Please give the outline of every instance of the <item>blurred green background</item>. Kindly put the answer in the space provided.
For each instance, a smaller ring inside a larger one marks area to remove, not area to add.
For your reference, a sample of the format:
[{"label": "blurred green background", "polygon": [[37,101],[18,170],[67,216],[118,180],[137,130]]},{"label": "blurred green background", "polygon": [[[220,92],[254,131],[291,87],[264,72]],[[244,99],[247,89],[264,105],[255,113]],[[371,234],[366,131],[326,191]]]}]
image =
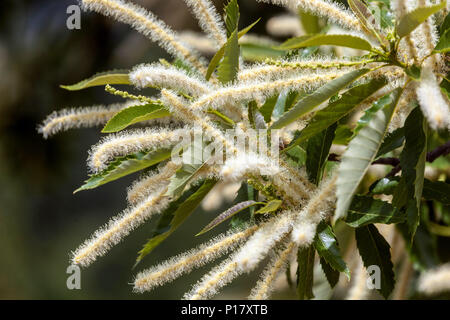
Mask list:
[{"label": "blurred green background", "polygon": [[[144,37],[125,25],[93,13],[82,13],[81,30],[67,30],[66,25],[68,5],[77,4],[77,0],[1,0],[0,5],[0,235],[0,299],[178,299],[210,266],[145,295],[133,294],[131,283],[134,274],[164,258],[180,252],[208,239],[210,235],[194,238],[195,234],[212,218],[215,212],[197,212],[167,241],[156,250],[135,270],[131,270],[138,251],[150,235],[155,220],[142,226],[81,274],[81,290],[67,290],[66,285],[66,269],[69,265],[69,254],[98,228],[126,207],[126,188],[137,176],[128,177],[89,192],[71,194],[87,177],[86,161],[88,149],[102,137],[99,128],[70,131],[45,140],[37,132],[36,127],[51,112],[62,108],[112,103],[121,100],[106,93],[102,87],[76,92],[68,92],[59,88],[59,84],[72,84],[99,72],[114,69],[128,69],[139,63],[154,61],[161,57],[167,57],[164,52]],[[199,30],[195,21],[182,0],[141,0],[136,2],[151,10],[177,30]],[[264,19],[253,31],[263,33],[265,19],[282,9],[257,3],[253,0],[240,0],[242,26],[247,25],[260,17]],[[244,298],[256,280],[255,276],[245,276],[245,281],[237,281],[218,298]],[[221,11],[224,0],[215,2]]]}]

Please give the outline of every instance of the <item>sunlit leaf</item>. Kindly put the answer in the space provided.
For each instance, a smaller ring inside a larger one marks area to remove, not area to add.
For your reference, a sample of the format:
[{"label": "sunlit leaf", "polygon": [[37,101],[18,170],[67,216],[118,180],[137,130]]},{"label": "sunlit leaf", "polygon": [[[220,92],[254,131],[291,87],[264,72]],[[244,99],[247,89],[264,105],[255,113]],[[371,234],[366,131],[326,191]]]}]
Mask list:
[{"label": "sunlit leaf", "polygon": [[353,196],[368,169],[375,157],[381,144],[402,91],[399,87],[376,102],[379,107],[377,112],[373,114],[366,126],[362,128],[349,144],[348,148],[343,155],[341,163],[338,170],[337,187],[336,193],[337,197],[337,204],[334,221],[346,216],[349,207],[352,201]]},{"label": "sunlit leaf", "polygon": [[363,68],[361,69],[352,71],[327,83],[312,93],[306,96],[297,103],[292,109],[287,112],[271,126],[271,129],[280,129],[293,122],[302,116],[310,112],[322,103],[326,101],[363,75],[370,71],[370,69]]},{"label": "sunlit leaf", "polygon": [[275,199],[270,201],[263,207],[254,213],[259,214],[263,214],[270,213],[274,212],[278,210],[282,204],[282,200]]},{"label": "sunlit leaf", "polygon": [[386,85],[387,81],[384,79],[374,79],[367,83],[353,87],[343,94],[341,98],[331,103],[326,107],[316,113],[316,114],[308,124],[305,129],[302,130],[300,136],[290,144],[289,148],[293,147],[315,135],[327,128],[347,115],[358,105],[381,88]]},{"label": "sunlit leaf", "polygon": [[414,30],[421,24],[426,21],[429,17],[442,9],[446,6],[446,1],[442,1],[441,3],[434,5],[423,7],[419,7],[406,14],[400,19],[396,29],[398,36],[401,38],[408,35]]},{"label": "sunlit leaf", "polygon": [[74,193],[84,190],[93,189],[105,184],[154,165],[170,158],[172,153],[172,149],[163,149],[159,150],[155,150],[147,152],[142,151],[137,153],[115,159],[105,170],[100,173],[93,175],[80,187]]},{"label": "sunlit leaf", "polygon": [[131,106],[122,110],[117,113],[109,120],[101,132],[105,133],[109,133],[116,132],[122,130],[131,125],[139,122],[151,120],[153,119],[166,117],[171,115],[169,111],[162,105],[156,104],[147,104],[141,105]]},{"label": "sunlit leaf", "polygon": [[115,71],[110,71],[97,74],[87,79],[73,85],[61,85],[61,88],[71,91],[75,91],[85,89],[90,87],[99,86],[103,86],[108,84],[112,85],[113,84],[122,84],[126,85],[130,83],[128,71],[124,70],[113,70]]},{"label": "sunlit leaf", "polygon": [[315,35],[308,35],[292,38],[275,48],[281,50],[293,50],[308,47],[324,45],[328,45],[341,46],[350,48],[363,50],[370,51],[372,48],[371,44],[367,41],[359,37],[345,34],[340,35],[336,34],[319,34]]}]

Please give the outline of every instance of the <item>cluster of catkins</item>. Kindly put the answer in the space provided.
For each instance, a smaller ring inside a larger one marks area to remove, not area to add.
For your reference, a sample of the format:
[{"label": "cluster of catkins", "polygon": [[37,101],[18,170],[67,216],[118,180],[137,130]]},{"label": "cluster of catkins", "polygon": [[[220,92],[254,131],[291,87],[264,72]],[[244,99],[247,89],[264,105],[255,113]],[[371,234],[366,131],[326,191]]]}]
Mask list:
[{"label": "cluster of catkins", "polygon": [[[336,198],[335,194],[336,176],[332,172],[317,186],[308,181],[306,173],[289,165],[283,155],[275,161],[268,156],[253,154],[242,154],[212,118],[210,110],[217,110],[233,120],[236,130],[246,131],[251,127],[248,115],[243,106],[254,100],[259,106],[276,93],[289,91],[310,91],[364,64],[374,69],[360,80],[383,76],[389,79],[390,84],[361,103],[361,110],[393,88],[406,82],[407,77],[401,68],[393,67],[377,69],[377,62],[315,56],[303,59],[299,58],[268,60],[263,63],[247,64],[241,59],[236,81],[222,85],[213,74],[209,82],[205,80],[208,64],[202,53],[212,54],[227,43],[227,34],[223,20],[209,0],[185,0],[208,37],[190,32],[176,33],[157,17],[143,8],[124,0],[81,0],[83,8],[106,15],[129,25],[165,49],[173,56],[191,68],[192,72],[164,63],[155,63],[136,66],[129,74],[129,82],[138,88],[152,87],[160,89],[160,96],[153,99],[128,95],[132,99],[122,104],[59,111],[49,116],[39,129],[45,137],[74,127],[87,127],[104,124],[119,111],[133,105],[145,104],[149,101],[159,101],[170,112],[170,116],[148,121],[146,129],[135,129],[109,135],[92,148],[87,162],[93,174],[100,173],[116,158],[140,151],[172,147],[178,143],[179,136],[199,126],[208,140],[219,142],[232,153],[223,164],[207,165],[197,173],[194,181],[209,178],[217,179],[224,183],[235,184],[251,178],[273,185],[279,198],[283,199],[283,210],[259,223],[231,230],[192,250],[174,257],[138,274],[133,282],[135,291],[144,292],[175,279],[230,252],[226,259],[202,278],[183,298],[200,299],[210,298],[239,275],[253,270],[268,256],[272,256],[249,298],[262,299],[270,297],[277,278],[295,258],[299,248],[310,246],[315,236],[318,223],[333,216]],[[72,254],[72,263],[87,267],[144,222],[166,209],[173,200],[167,193],[170,179],[181,166],[169,160],[160,164],[159,169],[135,182],[128,191],[129,207],[98,230]],[[406,64],[416,60],[424,64],[422,81],[410,83],[404,90],[389,130],[402,126],[410,107],[410,101],[417,98],[432,129],[450,127],[448,105],[440,91],[437,79],[444,69],[441,55],[428,56],[436,42],[436,27],[431,17],[399,44],[399,56]],[[301,9],[324,18],[334,25],[329,32],[356,35],[373,43],[353,13],[330,0],[257,0],[283,6],[291,10]],[[300,25],[290,14],[271,19],[267,25],[268,32],[274,35],[299,35],[303,33]],[[396,0],[391,3],[395,13],[398,17],[430,0]],[[304,125],[307,117],[282,130],[282,139],[288,142],[293,138],[293,133]],[[250,35],[244,37],[239,41],[273,43],[271,39]],[[268,125],[256,117],[255,121],[262,129]]]}]

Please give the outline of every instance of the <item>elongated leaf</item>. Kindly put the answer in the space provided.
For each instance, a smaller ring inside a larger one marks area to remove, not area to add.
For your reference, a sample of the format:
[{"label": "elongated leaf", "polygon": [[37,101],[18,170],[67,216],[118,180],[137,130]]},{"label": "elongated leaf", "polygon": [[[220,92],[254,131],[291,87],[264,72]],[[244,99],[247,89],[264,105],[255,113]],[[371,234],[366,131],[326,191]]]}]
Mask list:
[{"label": "elongated leaf", "polygon": [[427,131],[427,123],[421,111],[417,106],[409,115],[405,122],[405,145],[400,156],[400,162],[402,169],[402,179],[404,179],[408,196],[407,197],[406,209],[408,214],[407,223],[412,240],[420,219],[420,206],[423,188],[426,157]]},{"label": "elongated leaf", "polygon": [[321,257],[334,269],[340,272],[344,272],[349,279],[350,277],[350,271],[348,267],[342,257],[339,247],[338,242],[335,236],[332,228],[326,223],[322,221],[317,228],[316,235],[313,244],[319,255]]},{"label": "elongated leaf", "polygon": [[152,236],[144,246],[137,258],[135,266],[146,256],[150,253],[161,243],[168,237],[191,215],[214,186],[216,184],[216,180],[208,179],[203,184],[194,187],[190,190],[184,193],[183,196],[170,204],[169,208],[164,211]]},{"label": "elongated leaf", "polygon": [[393,265],[391,260],[390,247],[388,243],[378,231],[376,227],[372,224],[355,229],[355,233],[358,250],[362,258],[365,267],[376,266],[380,268],[381,274],[380,288],[376,289],[387,299],[394,287],[395,281],[393,269]]},{"label": "elongated leaf", "polygon": [[112,71],[99,73],[91,77],[76,84],[72,85],[61,85],[61,88],[71,91],[75,91],[85,89],[90,87],[99,86],[103,86],[107,84],[130,84],[128,73],[128,71],[124,70],[116,70]]},{"label": "elongated leaf", "polygon": [[386,48],[389,44],[387,40],[382,33],[380,26],[373,15],[369,9],[362,1],[358,0],[348,0],[348,3],[351,9],[355,14],[360,22],[365,31],[374,37]]},{"label": "elongated leaf", "polygon": [[253,62],[264,62],[267,58],[276,59],[280,58],[285,55],[285,51],[273,49],[271,46],[243,41],[240,41],[239,44],[240,44],[241,54],[242,58],[246,61]]},{"label": "elongated leaf", "polygon": [[108,168],[98,174],[93,175],[80,187],[74,193],[84,190],[93,189],[105,184],[154,165],[170,158],[172,153],[172,149],[162,149],[160,150],[155,150],[147,152],[140,152],[123,157],[118,158],[109,164]]},{"label": "elongated leaf", "polygon": [[[440,202],[444,205],[450,205],[450,184],[440,181],[431,181],[425,178],[424,181],[422,196],[427,200],[432,200]],[[374,194],[381,194],[392,195],[396,189],[399,185],[399,177],[390,177],[381,179],[374,183],[373,187],[371,187],[371,192]]]},{"label": "elongated leaf", "polygon": [[306,168],[309,180],[315,184],[318,185],[322,178],[323,172],[335,134],[335,131],[337,127],[337,122],[320,133],[310,138],[308,141],[306,152],[307,152],[306,164]]},{"label": "elongated leaf", "polygon": [[239,45],[238,43],[237,28],[230,36],[227,41],[225,48],[223,60],[219,63],[218,70],[218,75],[219,81],[223,84],[227,83],[232,82],[236,79],[238,73],[239,67]]},{"label": "elongated leaf", "polygon": [[343,34],[319,34],[315,35],[309,35],[292,38],[286,41],[275,49],[282,50],[294,50],[302,48],[315,46],[326,45],[330,45],[347,47],[357,49],[370,51],[372,49],[371,44],[367,41],[361,38],[355,36]]},{"label": "elongated leaf", "polygon": [[120,111],[116,114],[109,120],[101,132],[108,133],[117,132],[124,129],[129,126],[138,122],[151,120],[153,119],[166,117],[171,115],[169,111],[162,105],[158,104],[148,104],[142,105],[131,106]]},{"label": "elongated leaf", "polygon": [[392,92],[382,98],[376,103],[380,105],[379,111],[375,113],[369,123],[363,128],[359,132],[355,138],[350,143],[342,158],[340,166],[338,170],[337,187],[336,193],[337,197],[337,206],[334,221],[346,216],[350,204],[355,193],[367,170],[377,154],[402,91],[399,87]]},{"label": "elongated leaf", "polygon": [[171,179],[168,190],[166,195],[168,196],[177,197],[181,195],[187,185],[192,179],[195,175],[202,167],[204,163],[200,164],[183,164],[181,168],[176,171],[175,175]]},{"label": "elongated leaf", "polygon": [[255,201],[251,200],[247,201],[245,201],[237,204],[228,209],[219,215],[214,219],[200,231],[197,235],[198,236],[203,234],[209,231],[217,226],[223,222],[231,218],[240,212],[252,206],[258,205],[259,203]]},{"label": "elongated leaf", "polygon": [[331,288],[334,288],[338,282],[339,281],[340,273],[340,272],[334,269],[327,263],[325,259],[321,257],[320,259],[320,263],[323,271],[326,277],[329,284],[330,284]]},{"label": "elongated leaf", "polygon": [[394,131],[394,132],[387,134],[383,141],[382,145],[381,145],[376,157],[378,157],[396,149],[402,146],[404,142],[405,139],[404,134],[404,128],[399,128]]},{"label": "elongated leaf", "polygon": [[238,28],[239,18],[240,18],[239,7],[237,0],[230,0],[227,4],[224,9],[225,13],[225,23],[227,31],[227,37],[230,37],[233,32]]},{"label": "elongated leaf", "polygon": [[349,209],[346,219],[346,223],[352,227],[356,228],[376,223],[392,224],[393,223],[403,223],[406,219],[405,214],[393,207],[390,203],[366,196],[355,196]]},{"label": "elongated leaf", "polygon": [[274,212],[278,210],[282,204],[282,200],[275,199],[270,201],[262,208],[255,212],[257,214],[261,214],[270,213]]},{"label": "elongated leaf", "polygon": [[266,100],[259,110],[260,112],[263,116],[266,123],[270,123],[275,105],[277,102],[279,95],[274,95]]},{"label": "elongated leaf", "polygon": [[306,248],[299,248],[298,253],[297,262],[298,260],[297,277],[297,292],[299,300],[306,300],[314,298],[313,292],[312,290],[313,286],[314,274],[314,264],[315,250],[313,246]]},{"label": "elongated leaf", "polygon": [[306,128],[302,130],[300,136],[289,145],[290,148],[308,139],[324,130],[350,113],[356,107],[366,99],[387,84],[386,79],[374,79],[367,83],[353,87],[343,94],[341,98],[331,103],[325,108],[317,112],[317,113],[308,124]]},{"label": "elongated leaf", "polygon": [[329,99],[340,91],[363,75],[371,70],[363,67],[362,69],[352,71],[340,77],[329,82],[312,93],[299,101],[292,109],[287,112],[271,126],[271,129],[280,129],[293,122],[302,116],[308,113],[321,104]]},{"label": "elongated leaf", "polygon": [[[223,57],[224,56],[226,44],[219,49],[211,60],[208,66],[207,72],[205,77],[208,82],[212,74]],[[245,28],[238,33],[238,39],[239,39],[251,30],[255,24],[256,25],[259,21],[261,19],[259,19],[253,23],[249,26]]]},{"label": "elongated leaf", "polygon": [[396,28],[397,34],[401,38],[409,34],[421,24],[427,20],[430,16],[444,8],[446,5],[446,1],[442,1],[441,3],[434,5],[423,7],[419,7],[408,13],[403,16],[400,20]]}]

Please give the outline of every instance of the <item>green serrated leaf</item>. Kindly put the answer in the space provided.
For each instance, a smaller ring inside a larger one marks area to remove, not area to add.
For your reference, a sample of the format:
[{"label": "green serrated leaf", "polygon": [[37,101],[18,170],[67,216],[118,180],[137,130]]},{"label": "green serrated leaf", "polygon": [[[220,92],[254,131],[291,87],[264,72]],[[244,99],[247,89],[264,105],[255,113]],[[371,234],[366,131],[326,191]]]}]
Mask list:
[{"label": "green serrated leaf", "polygon": [[127,70],[115,70],[111,71],[99,73],[91,77],[73,85],[61,85],[60,87],[67,90],[71,91],[75,91],[85,89],[90,87],[99,86],[103,86],[109,84],[111,85],[116,84],[122,84],[126,85],[130,84],[128,72]]},{"label": "green serrated leaf", "polygon": [[309,180],[315,184],[318,185],[322,178],[323,172],[335,134],[335,131],[337,127],[337,122],[323,131],[310,138],[308,141],[306,151],[307,155],[306,162],[306,168]]},{"label": "green serrated leaf", "polygon": [[184,193],[182,197],[171,203],[168,208],[164,211],[152,236],[144,246],[142,250],[139,251],[135,266],[146,256],[150,253],[161,243],[175,231],[195,210],[217,182],[216,180],[208,179],[202,184],[193,187]]},{"label": "green serrated leaf", "polygon": [[402,146],[404,142],[405,139],[404,134],[404,128],[399,128],[394,131],[386,135],[381,146],[376,156],[377,159],[379,157]]},{"label": "green serrated leaf", "polygon": [[357,196],[354,197],[346,218],[346,223],[352,227],[356,228],[376,223],[390,224],[401,223],[406,220],[406,215],[387,202],[376,199],[366,196]]},{"label": "green serrated leaf", "polygon": [[263,207],[254,213],[259,214],[263,214],[270,213],[274,212],[278,210],[282,204],[282,200],[275,199],[270,201]]},{"label": "green serrated leaf", "polygon": [[390,247],[388,243],[378,231],[376,227],[372,224],[355,229],[355,234],[357,246],[365,267],[376,266],[380,269],[381,273],[380,288],[376,288],[382,295],[386,300],[395,286],[395,279],[393,269],[393,265],[391,260]]},{"label": "green serrated leaf", "polygon": [[[210,78],[217,66],[224,56],[226,44],[224,44],[216,53],[209,63],[206,75],[205,77],[208,82]],[[245,28],[238,33],[238,39],[239,39],[251,30],[253,27],[255,25],[261,20],[259,19],[253,23],[249,26]]]},{"label": "green serrated leaf", "polygon": [[285,155],[287,156],[287,160],[291,163],[293,167],[301,167],[305,165],[306,161],[306,151],[299,146],[295,146],[286,152]]},{"label": "green serrated leaf", "polygon": [[340,272],[344,272],[350,280],[350,271],[348,267],[342,257],[339,247],[338,242],[334,234],[332,227],[327,224],[327,223],[323,221],[318,224],[315,238],[313,244],[318,253],[321,258],[325,259],[328,264],[334,269]]},{"label": "green serrated leaf", "polygon": [[239,45],[238,43],[237,28],[229,37],[225,46],[224,56],[218,67],[218,75],[219,81],[223,84],[235,81],[236,80],[239,68]]},{"label": "green serrated leaf", "polygon": [[374,79],[367,83],[353,87],[343,94],[341,98],[331,103],[325,108],[317,112],[315,116],[311,120],[306,127],[306,128],[301,131],[301,135],[288,147],[294,146],[310,138],[327,128],[347,115],[366,99],[387,84],[386,79]]},{"label": "green serrated leaf", "polygon": [[230,37],[233,32],[238,28],[239,19],[240,17],[239,8],[237,0],[230,0],[224,9],[225,15],[225,23],[227,31],[227,37]]},{"label": "green serrated leaf", "polygon": [[326,101],[363,75],[371,70],[363,67],[362,69],[352,71],[340,77],[329,82],[312,93],[306,96],[297,103],[292,109],[287,112],[271,126],[271,129],[280,129],[293,122],[302,116],[310,112],[322,103]]},{"label": "green serrated leaf", "polygon": [[100,186],[149,167],[161,162],[170,158],[172,154],[172,149],[153,150],[148,152],[140,152],[123,157],[118,158],[109,164],[108,168],[98,174],[92,175],[81,187],[74,191],[74,193],[85,190],[96,188]]},{"label": "green serrated leaf", "polygon": [[346,47],[350,48],[363,50],[370,51],[372,48],[371,44],[367,41],[359,37],[345,34],[340,35],[336,34],[318,34],[314,35],[307,35],[293,38],[289,39],[283,43],[279,46],[275,47],[275,49],[286,51],[289,50],[294,50],[302,48],[309,47],[325,45],[329,45]]},{"label": "green serrated leaf", "polygon": [[126,128],[131,125],[142,121],[146,121],[158,118],[166,117],[171,115],[169,111],[162,105],[158,104],[148,104],[142,105],[131,106],[122,110],[117,113],[109,120],[101,132],[108,133],[117,132]]},{"label": "green serrated leaf", "polygon": [[353,138],[344,154],[343,154],[341,163],[338,170],[338,176],[336,184],[337,206],[334,218],[334,222],[345,216],[355,193],[367,170],[377,154],[402,91],[402,88],[397,88],[389,94],[382,98],[383,103],[377,112],[373,114],[367,125],[360,130],[357,135]]},{"label": "green serrated leaf", "polygon": [[211,230],[223,222],[231,218],[240,212],[244,211],[246,209],[256,205],[261,204],[261,203],[251,200],[247,201],[245,201],[237,204],[233,206],[219,215],[204,227],[196,236],[202,235],[203,234]]},{"label": "green serrated leaf", "polygon": [[339,281],[340,273],[340,272],[334,269],[327,263],[325,259],[321,257],[320,259],[320,263],[323,271],[326,277],[329,284],[330,284],[331,288],[334,288]]},{"label": "green serrated leaf", "polygon": [[297,262],[298,260],[297,277],[297,292],[299,300],[306,300],[314,298],[314,295],[312,290],[313,286],[314,276],[314,264],[315,250],[313,246],[306,248],[299,248],[298,253]]},{"label": "green serrated leaf", "polygon": [[429,17],[442,9],[446,6],[446,1],[442,1],[441,3],[434,5],[422,7],[419,7],[410,12],[406,14],[400,19],[398,24],[396,28],[397,35],[401,38],[408,35],[414,30],[421,24],[426,21]]},{"label": "green serrated leaf", "polygon": [[407,190],[408,198],[406,205],[407,216],[407,223],[411,237],[413,237],[420,220],[420,206],[423,188],[425,167],[427,148],[426,149],[427,141],[426,137],[427,133],[427,123],[420,109],[416,106],[405,121],[405,145],[400,156],[400,164],[402,168],[402,177],[405,181],[405,186]]},{"label": "green serrated leaf", "polygon": [[260,113],[262,114],[266,123],[270,123],[272,116],[273,111],[277,102],[279,94],[278,96],[278,94],[266,99],[266,100],[264,104],[259,108]]}]

